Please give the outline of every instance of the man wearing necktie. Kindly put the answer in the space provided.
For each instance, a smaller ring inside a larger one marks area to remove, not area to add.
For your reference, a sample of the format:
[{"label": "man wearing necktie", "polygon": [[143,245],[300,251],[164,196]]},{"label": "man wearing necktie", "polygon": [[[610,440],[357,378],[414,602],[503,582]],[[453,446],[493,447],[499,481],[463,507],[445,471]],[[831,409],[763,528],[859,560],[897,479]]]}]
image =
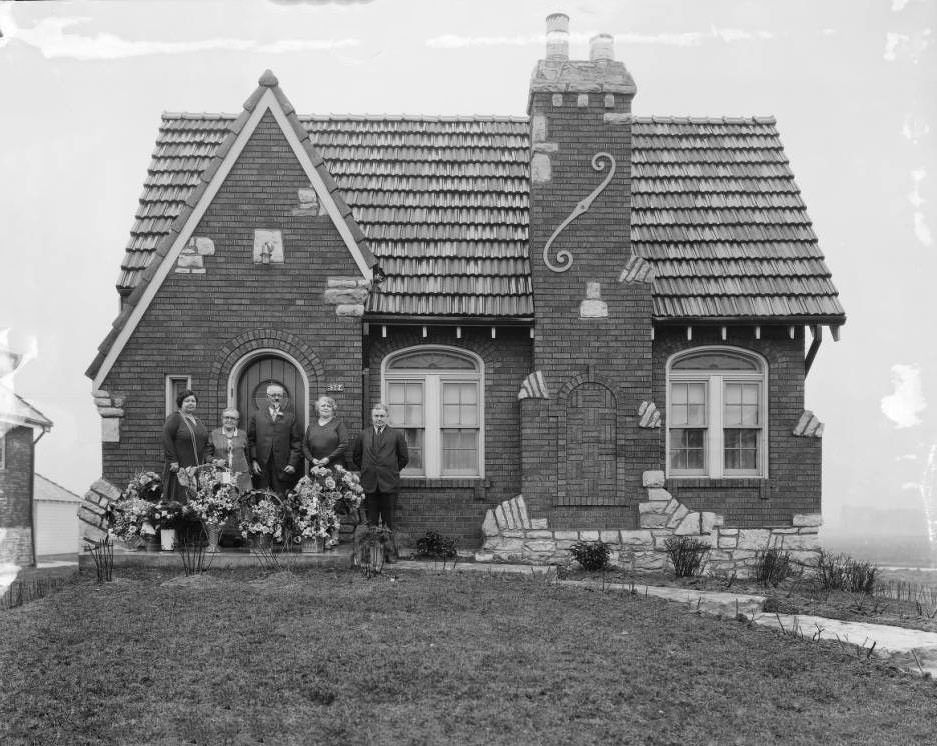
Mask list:
[{"label": "man wearing necktie", "polygon": [[259,488],[268,488],[282,495],[295,484],[302,457],[301,447],[302,437],[301,429],[294,412],[281,408],[285,392],[282,386],[271,383],[266,390],[268,406],[255,412],[250,418],[247,433],[255,484]]},{"label": "man wearing necktie", "polygon": [[[409,457],[404,433],[389,426],[387,407],[382,403],[378,403],[371,409],[372,427],[364,429],[354,445],[352,452],[352,462],[361,469],[361,484],[365,492],[365,507],[369,526],[376,526],[380,520],[386,528],[393,530],[393,520],[400,484],[400,471],[408,464]],[[392,540],[392,555],[396,555],[396,547]],[[397,557],[391,556],[391,561]]]}]

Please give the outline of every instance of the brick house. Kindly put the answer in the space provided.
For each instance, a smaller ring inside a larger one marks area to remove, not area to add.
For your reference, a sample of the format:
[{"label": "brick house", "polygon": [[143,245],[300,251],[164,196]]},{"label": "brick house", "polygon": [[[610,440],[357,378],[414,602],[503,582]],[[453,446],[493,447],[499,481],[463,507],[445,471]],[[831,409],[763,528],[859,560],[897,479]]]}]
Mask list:
[{"label": "brick house", "polygon": [[[39,439],[51,429],[53,423],[34,407],[5,386],[0,385],[0,565],[11,564],[23,567],[34,566],[36,553],[34,523],[34,480],[35,446]],[[16,368],[18,356],[5,350],[0,350],[0,374],[8,373]]]},{"label": "brick house", "polygon": [[772,118],[668,118],[631,115],[636,86],[624,64],[614,60],[611,36],[594,37],[588,62],[568,60],[568,18],[549,16],[546,55],[533,69],[526,117],[309,116],[297,114],[269,70],[237,115],[165,114],[117,284],[122,310],[88,371],[102,419],[103,477],[89,494],[87,521],[136,471],[160,465],[159,430],[178,388],[190,385],[200,394],[200,414],[213,426],[229,403],[249,412],[269,380],[282,381],[302,419],[318,395],[331,395],[354,430],[377,400],[388,403],[394,424],[405,429],[413,458],[405,473],[398,524],[412,536],[436,529],[497,558],[557,559],[574,539],[601,538],[614,544],[617,559],[642,567],[659,567],[661,541],[674,533],[708,537],[725,566],[742,563],[769,540],[807,553],[816,548],[820,508],[821,423],[804,407],[804,381],[827,326],[835,339],[845,318]]}]

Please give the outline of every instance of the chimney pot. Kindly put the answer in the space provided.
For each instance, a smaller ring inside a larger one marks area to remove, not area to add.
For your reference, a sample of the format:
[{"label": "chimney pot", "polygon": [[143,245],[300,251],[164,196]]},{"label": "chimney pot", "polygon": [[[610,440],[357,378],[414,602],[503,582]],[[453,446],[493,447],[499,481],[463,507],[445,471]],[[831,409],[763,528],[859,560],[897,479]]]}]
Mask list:
[{"label": "chimney pot", "polygon": [[569,56],[569,17],[562,13],[554,13],[546,17],[546,59],[555,61],[568,60]]},{"label": "chimney pot", "polygon": [[596,62],[599,61],[614,61],[614,40],[611,34],[598,34],[590,39],[590,61]]}]

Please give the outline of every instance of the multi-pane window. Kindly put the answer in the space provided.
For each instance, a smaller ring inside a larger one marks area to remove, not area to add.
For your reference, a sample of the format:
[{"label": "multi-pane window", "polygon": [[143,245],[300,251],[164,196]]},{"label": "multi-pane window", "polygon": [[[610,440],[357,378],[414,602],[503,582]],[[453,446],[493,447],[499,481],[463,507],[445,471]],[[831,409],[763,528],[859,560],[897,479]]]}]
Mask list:
[{"label": "multi-pane window", "polygon": [[481,367],[477,360],[463,352],[446,348],[422,347],[401,352],[386,361],[383,378],[385,402],[388,406],[391,424],[404,431],[410,453],[410,461],[403,475],[436,477],[481,476],[483,460],[482,423],[483,412]]},{"label": "multi-pane window", "polygon": [[721,477],[766,475],[765,434],[765,412],[766,368],[759,358],[734,349],[720,348],[695,351],[674,358],[669,366],[667,434],[668,471],[671,476],[696,476]]},{"label": "multi-pane window", "polygon": [[191,389],[191,376],[185,375],[167,375],[165,384],[166,388],[166,414],[167,416],[178,409],[176,401],[179,394],[186,389]]}]

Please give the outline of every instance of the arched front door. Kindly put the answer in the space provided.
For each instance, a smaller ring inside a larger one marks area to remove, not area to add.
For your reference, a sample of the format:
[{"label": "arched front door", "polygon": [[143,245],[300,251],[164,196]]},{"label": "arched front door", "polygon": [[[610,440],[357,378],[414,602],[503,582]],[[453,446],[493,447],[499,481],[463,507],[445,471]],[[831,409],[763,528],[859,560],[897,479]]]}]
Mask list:
[{"label": "arched front door", "polygon": [[285,410],[294,411],[302,428],[306,427],[306,392],[300,372],[290,361],[274,354],[265,354],[254,359],[245,365],[238,378],[236,394],[237,398],[237,407],[241,413],[241,427],[246,428],[248,420],[257,410],[267,406],[266,391],[267,386],[272,383],[280,384],[285,390],[287,400],[284,406]]}]

